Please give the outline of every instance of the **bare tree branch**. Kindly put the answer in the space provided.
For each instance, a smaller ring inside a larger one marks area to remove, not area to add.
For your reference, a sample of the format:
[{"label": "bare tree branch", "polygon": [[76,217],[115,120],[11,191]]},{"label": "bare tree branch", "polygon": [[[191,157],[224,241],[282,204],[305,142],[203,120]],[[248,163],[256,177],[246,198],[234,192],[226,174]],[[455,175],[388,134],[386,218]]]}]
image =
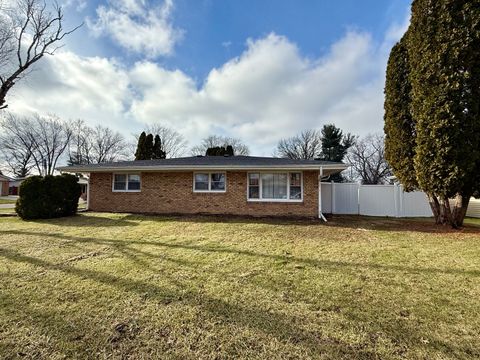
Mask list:
[{"label": "bare tree branch", "polygon": [[275,151],[275,156],[293,159],[314,159],[320,155],[322,147],[322,137],[319,131],[311,129],[313,130],[304,130],[298,135],[285,139],[280,140]]},{"label": "bare tree branch", "polygon": [[5,109],[8,105],[6,101],[7,94],[19,79],[24,76],[29,68],[46,54],[52,55],[63,45],[54,45],[61,42],[64,37],[77,30],[83,23],[66,32],[63,28],[64,14],[62,8],[55,2],[52,6],[52,11],[48,10],[47,3],[41,0],[17,0],[17,6],[11,9],[0,6],[0,109]]},{"label": "bare tree branch", "polygon": [[354,173],[354,180],[359,180],[364,184],[378,184],[385,183],[388,176],[391,176],[391,170],[386,161],[385,157],[384,136],[381,134],[371,134],[362,139],[356,141],[347,154],[347,161]]}]

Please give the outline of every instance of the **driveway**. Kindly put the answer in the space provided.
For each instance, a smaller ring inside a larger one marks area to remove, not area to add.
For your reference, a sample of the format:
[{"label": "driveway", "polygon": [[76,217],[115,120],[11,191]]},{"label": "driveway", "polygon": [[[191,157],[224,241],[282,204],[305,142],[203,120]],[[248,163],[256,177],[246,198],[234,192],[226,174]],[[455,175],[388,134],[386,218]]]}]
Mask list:
[{"label": "driveway", "polygon": [[[15,202],[18,198],[18,196],[1,196],[0,199],[0,209],[7,209],[14,208],[15,206]],[[13,203],[2,203],[4,201],[8,201]]]}]

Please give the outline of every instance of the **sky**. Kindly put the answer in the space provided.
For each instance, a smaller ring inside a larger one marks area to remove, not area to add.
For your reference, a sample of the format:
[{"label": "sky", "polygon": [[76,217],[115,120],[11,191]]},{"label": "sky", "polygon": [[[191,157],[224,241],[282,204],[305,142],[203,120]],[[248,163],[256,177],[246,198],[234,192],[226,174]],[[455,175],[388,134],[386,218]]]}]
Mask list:
[{"label": "sky", "polygon": [[10,112],[25,113],[56,114],[65,119],[83,119],[90,125],[102,124],[119,131],[129,139],[148,125],[160,124],[174,129],[183,135],[191,148],[210,134],[238,137],[249,146],[252,155],[268,156],[272,154],[279,139],[292,136],[305,129],[320,129],[324,124],[333,123],[344,131],[359,135],[383,131],[383,92],[386,64],[390,49],[406,30],[409,21],[410,1],[402,0],[165,0],[63,0],[67,28],[83,23],[81,28],[65,39],[63,48],[53,56],[47,56],[38,63],[28,77],[18,82],[8,97]]}]

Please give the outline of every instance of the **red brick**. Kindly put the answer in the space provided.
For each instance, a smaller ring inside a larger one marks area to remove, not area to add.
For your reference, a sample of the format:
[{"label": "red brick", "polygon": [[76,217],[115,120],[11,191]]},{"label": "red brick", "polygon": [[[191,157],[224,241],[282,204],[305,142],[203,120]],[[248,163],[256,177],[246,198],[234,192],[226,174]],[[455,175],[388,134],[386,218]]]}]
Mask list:
[{"label": "red brick", "polygon": [[193,172],[189,172],[145,172],[141,174],[141,192],[112,192],[112,173],[90,173],[90,210],[96,211],[167,214],[218,214],[264,216],[287,216],[318,217],[318,171],[303,171],[303,202],[298,203],[286,202],[247,202],[247,171],[227,171],[227,187],[225,193],[199,193],[193,192]]}]

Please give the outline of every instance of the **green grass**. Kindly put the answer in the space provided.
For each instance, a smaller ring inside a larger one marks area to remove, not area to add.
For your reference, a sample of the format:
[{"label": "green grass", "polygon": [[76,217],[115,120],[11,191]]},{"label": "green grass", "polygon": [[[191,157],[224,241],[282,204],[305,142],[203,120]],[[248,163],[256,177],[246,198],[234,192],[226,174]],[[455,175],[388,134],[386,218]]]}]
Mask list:
[{"label": "green grass", "polygon": [[436,227],[429,222],[349,217],[335,218],[326,224],[304,221],[221,219],[210,217],[182,218],[86,213],[75,217],[44,221],[23,222],[17,218],[0,218],[0,358],[132,358],[214,359],[225,358],[264,359],[309,358],[332,359],[467,359],[480,357],[480,228],[472,225],[456,232],[446,227]]},{"label": "green grass", "polygon": [[15,204],[16,202],[16,200],[10,199],[0,198],[0,204]]}]

